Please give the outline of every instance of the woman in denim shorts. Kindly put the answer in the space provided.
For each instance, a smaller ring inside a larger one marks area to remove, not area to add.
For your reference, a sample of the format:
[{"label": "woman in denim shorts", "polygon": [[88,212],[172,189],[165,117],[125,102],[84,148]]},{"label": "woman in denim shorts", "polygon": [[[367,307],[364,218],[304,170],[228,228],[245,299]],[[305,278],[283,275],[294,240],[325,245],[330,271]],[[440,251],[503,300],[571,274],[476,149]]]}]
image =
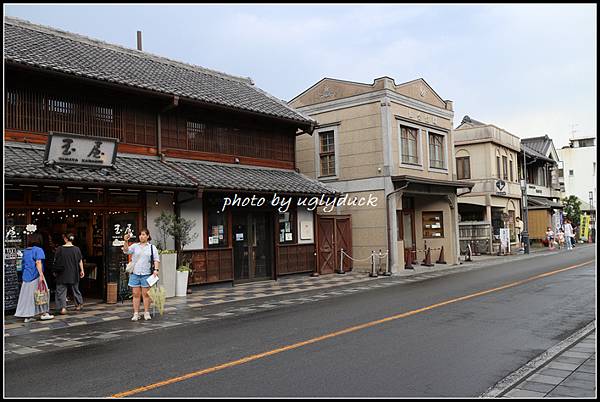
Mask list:
[{"label": "woman in denim shorts", "polygon": [[138,321],[140,318],[139,314],[140,300],[143,296],[144,312],[144,320],[150,320],[151,316],[149,312],[150,300],[148,293],[149,287],[147,280],[151,275],[158,276],[160,260],[158,251],[156,247],[148,242],[151,238],[148,229],[143,229],[140,233],[139,238],[140,242],[129,246],[128,241],[131,236],[128,232],[124,237],[123,253],[131,255],[134,263],[134,269],[130,276],[128,285],[132,288],[133,294],[133,305],[134,313],[131,321]]}]

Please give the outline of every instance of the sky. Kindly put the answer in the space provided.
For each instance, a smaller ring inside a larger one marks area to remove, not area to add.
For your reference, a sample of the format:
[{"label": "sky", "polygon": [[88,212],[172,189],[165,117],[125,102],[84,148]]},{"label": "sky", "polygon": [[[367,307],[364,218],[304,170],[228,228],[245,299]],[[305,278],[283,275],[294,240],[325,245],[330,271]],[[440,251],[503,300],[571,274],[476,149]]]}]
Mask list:
[{"label": "sky", "polygon": [[143,51],[235,75],[252,78],[258,87],[287,102],[325,77],[372,84],[375,78],[389,75],[398,85],[421,77],[444,99],[454,102],[454,127],[459,125],[464,115],[500,127],[521,138],[550,135],[557,149],[567,145],[570,137],[596,136],[597,37],[596,4],[562,4],[535,5],[497,4],[493,5],[403,4],[233,4],[150,4],[144,5],[4,4],[4,14],[131,48],[136,48],[136,30],[143,31]]}]

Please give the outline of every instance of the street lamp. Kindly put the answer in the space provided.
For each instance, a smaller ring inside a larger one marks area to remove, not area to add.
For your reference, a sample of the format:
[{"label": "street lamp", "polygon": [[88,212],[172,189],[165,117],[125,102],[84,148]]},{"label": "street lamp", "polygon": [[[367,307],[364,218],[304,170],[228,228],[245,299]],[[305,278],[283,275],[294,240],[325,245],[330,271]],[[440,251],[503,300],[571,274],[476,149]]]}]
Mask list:
[{"label": "street lamp", "polygon": [[523,153],[523,178],[521,181],[521,188],[523,196],[522,205],[523,203],[523,226],[524,230],[521,234],[521,240],[524,245],[524,254],[529,254],[529,246],[528,223],[528,216],[527,193],[527,177],[526,156],[525,147],[522,147]]}]

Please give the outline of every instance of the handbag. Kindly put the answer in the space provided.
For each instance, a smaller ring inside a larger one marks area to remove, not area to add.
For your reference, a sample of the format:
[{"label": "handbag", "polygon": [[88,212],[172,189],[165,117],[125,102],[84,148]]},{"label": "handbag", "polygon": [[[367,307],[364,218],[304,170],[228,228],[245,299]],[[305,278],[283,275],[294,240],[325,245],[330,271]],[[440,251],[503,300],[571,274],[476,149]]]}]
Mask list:
[{"label": "handbag", "polygon": [[35,305],[44,305],[49,304],[49,293],[47,285],[45,279],[42,281],[38,281],[38,286],[34,294],[34,297]]},{"label": "handbag", "polygon": [[128,274],[132,274],[137,260],[134,261],[133,258],[127,265],[125,271]]}]

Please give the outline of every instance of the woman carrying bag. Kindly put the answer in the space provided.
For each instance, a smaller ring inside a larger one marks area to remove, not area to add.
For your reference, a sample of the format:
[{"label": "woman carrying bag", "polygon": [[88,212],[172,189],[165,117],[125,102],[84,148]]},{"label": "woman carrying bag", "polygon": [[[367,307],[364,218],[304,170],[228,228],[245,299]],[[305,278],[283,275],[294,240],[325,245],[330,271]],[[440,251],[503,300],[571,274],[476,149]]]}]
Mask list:
[{"label": "woman carrying bag", "polygon": [[150,298],[148,294],[150,286],[146,280],[152,275],[158,277],[160,259],[157,248],[148,242],[151,238],[148,229],[143,229],[140,233],[139,238],[140,242],[129,246],[128,241],[131,236],[128,232],[124,237],[123,253],[132,255],[133,270],[130,275],[128,285],[132,288],[134,313],[131,321],[137,321],[140,319],[139,312],[141,297],[143,297],[144,315],[144,320],[150,320],[151,316],[149,311],[150,303]]},{"label": "woman carrying bag", "polygon": [[27,242],[29,246],[24,250],[22,259],[23,275],[23,282],[21,288],[15,316],[23,318],[25,323],[35,320],[36,314],[41,314],[40,320],[49,320],[55,317],[49,314],[49,293],[44,276],[42,262],[45,258],[44,250],[40,248],[41,244],[41,237],[37,232],[28,236]]},{"label": "woman carrying bag", "polygon": [[66,299],[68,286],[72,289],[76,304],[76,310],[80,311],[83,305],[83,298],[78,287],[80,278],[85,276],[83,265],[82,256],[80,249],[72,244],[75,238],[73,234],[70,233],[62,236],[65,244],[57,249],[54,261],[54,270],[56,277],[56,308],[60,310],[61,316],[67,313],[67,306]]}]

